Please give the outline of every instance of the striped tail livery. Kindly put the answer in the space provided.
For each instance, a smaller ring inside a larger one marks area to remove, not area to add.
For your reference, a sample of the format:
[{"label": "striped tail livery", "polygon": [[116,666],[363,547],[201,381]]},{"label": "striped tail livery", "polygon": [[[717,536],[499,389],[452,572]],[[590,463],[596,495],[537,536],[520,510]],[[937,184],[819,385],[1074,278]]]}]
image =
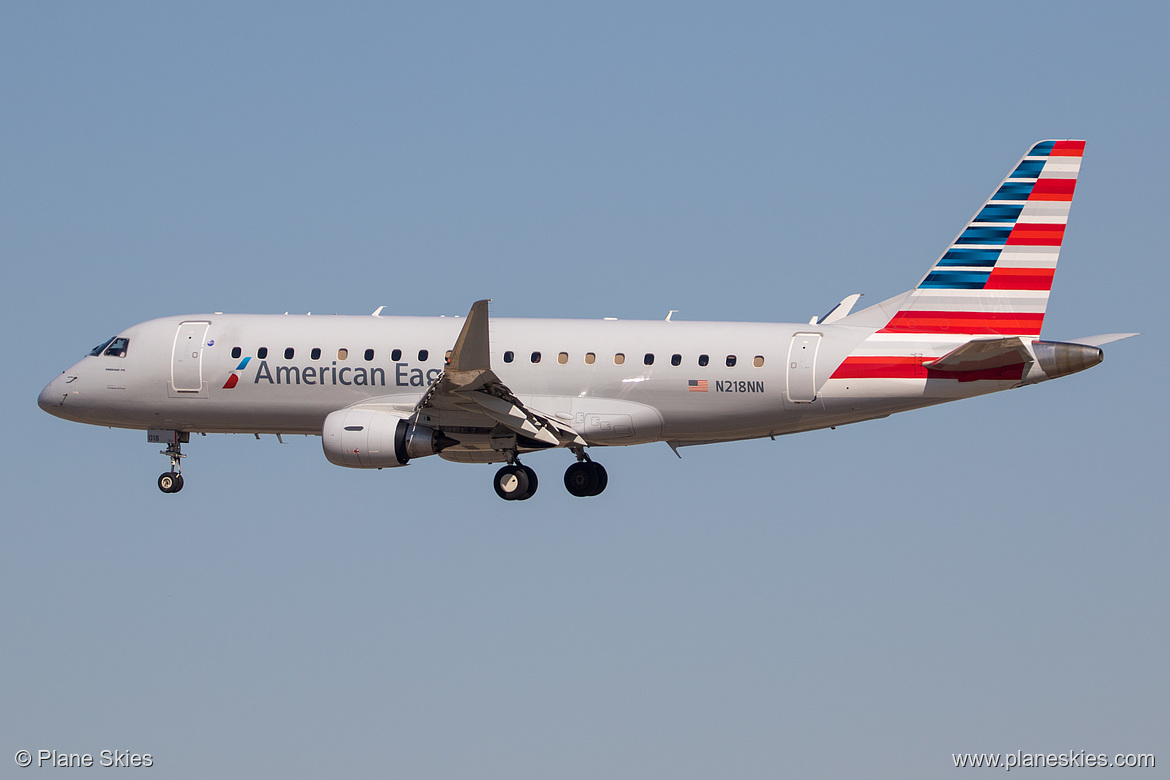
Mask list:
[{"label": "striped tail livery", "polygon": [[1085,141],[1040,141],[1024,156],[945,251],[900,310],[882,330],[887,333],[949,333],[1039,336],[1085,147]]},{"label": "striped tail livery", "polygon": [[[1032,146],[959,233],[913,290],[841,320],[842,324],[870,325],[874,331],[835,368],[829,381],[840,380],[855,391],[859,380],[925,380],[921,400],[934,403],[1052,379],[1094,366],[1104,357],[1100,345],[1134,334],[1115,334],[1080,339],[1075,343],[1046,342],[1039,339],[1085,147],[1082,140],[1044,140]],[[873,395],[898,395],[906,391],[904,385],[864,382]]]}]

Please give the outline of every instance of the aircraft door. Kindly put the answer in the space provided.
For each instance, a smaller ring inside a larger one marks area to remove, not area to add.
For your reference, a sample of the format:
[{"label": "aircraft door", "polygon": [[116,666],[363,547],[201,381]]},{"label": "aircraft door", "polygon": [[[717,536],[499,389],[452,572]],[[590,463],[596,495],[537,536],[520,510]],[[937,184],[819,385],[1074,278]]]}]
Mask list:
[{"label": "aircraft door", "polygon": [[178,328],[173,345],[171,382],[174,390],[181,393],[197,393],[201,391],[203,384],[201,368],[205,339],[210,323],[206,321],[182,322]]},{"label": "aircraft door", "polygon": [[822,336],[814,333],[798,333],[793,336],[789,351],[787,369],[787,389],[789,401],[793,403],[811,403],[816,399],[815,366],[817,353]]}]

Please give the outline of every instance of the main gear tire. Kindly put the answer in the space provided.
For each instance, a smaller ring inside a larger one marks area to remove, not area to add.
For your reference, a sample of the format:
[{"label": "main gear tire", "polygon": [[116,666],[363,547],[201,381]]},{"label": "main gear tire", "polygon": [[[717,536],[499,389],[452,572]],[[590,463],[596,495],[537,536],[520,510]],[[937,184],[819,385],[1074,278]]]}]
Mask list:
[{"label": "main gear tire", "polygon": [[[509,465],[501,468],[496,474],[493,483],[495,491],[500,498],[510,501],[523,499],[531,496],[529,475],[527,467],[516,465]],[[532,492],[536,491],[533,486]]]}]

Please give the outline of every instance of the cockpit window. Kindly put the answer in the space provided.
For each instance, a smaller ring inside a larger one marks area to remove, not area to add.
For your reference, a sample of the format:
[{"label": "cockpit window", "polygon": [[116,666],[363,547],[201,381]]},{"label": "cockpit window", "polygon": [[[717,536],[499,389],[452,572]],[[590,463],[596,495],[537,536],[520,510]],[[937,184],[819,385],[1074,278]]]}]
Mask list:
[{"label": "cockpit window", "polygon": [[89,354],[91,356],[104,356],[125,357],[127,352],[129,339],[124,337],[114,337],[99,345],[92,350]]},{"label": "cockpit window", "polygon": [[102,355],[103,351],[112,344],[115,338],[111,338],[97,346],[88,354],[91,356],[98,356]]},{"label": "cockpit window", "polygon": [[129,339],[124,337],[116,337],[108,344],[103,352],[103,356],[126,357],[128,347]]}]

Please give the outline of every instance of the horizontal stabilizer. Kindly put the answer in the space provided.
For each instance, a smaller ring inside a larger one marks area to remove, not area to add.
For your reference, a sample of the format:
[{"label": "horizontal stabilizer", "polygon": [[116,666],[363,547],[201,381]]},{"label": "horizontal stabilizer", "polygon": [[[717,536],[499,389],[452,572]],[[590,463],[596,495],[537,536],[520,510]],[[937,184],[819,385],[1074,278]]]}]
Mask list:
[{"label": "horizontal stabilizer", "polygon": [[1140,335],[1140,333],[1119,333],[1117,334],[1106,334],[1082,338],[1070,339],[1069,343],[1079,344],[1098,347],[1103,345],[1135,336]]},{"label": "horizontal stabilizer", "polygon": [[1005,338],[971,340],[941,357],[932,361],[927,361],[922,364],[929,369],[961,372],[991,369],[1027,363],[1033,358],[1018,336]]}]

